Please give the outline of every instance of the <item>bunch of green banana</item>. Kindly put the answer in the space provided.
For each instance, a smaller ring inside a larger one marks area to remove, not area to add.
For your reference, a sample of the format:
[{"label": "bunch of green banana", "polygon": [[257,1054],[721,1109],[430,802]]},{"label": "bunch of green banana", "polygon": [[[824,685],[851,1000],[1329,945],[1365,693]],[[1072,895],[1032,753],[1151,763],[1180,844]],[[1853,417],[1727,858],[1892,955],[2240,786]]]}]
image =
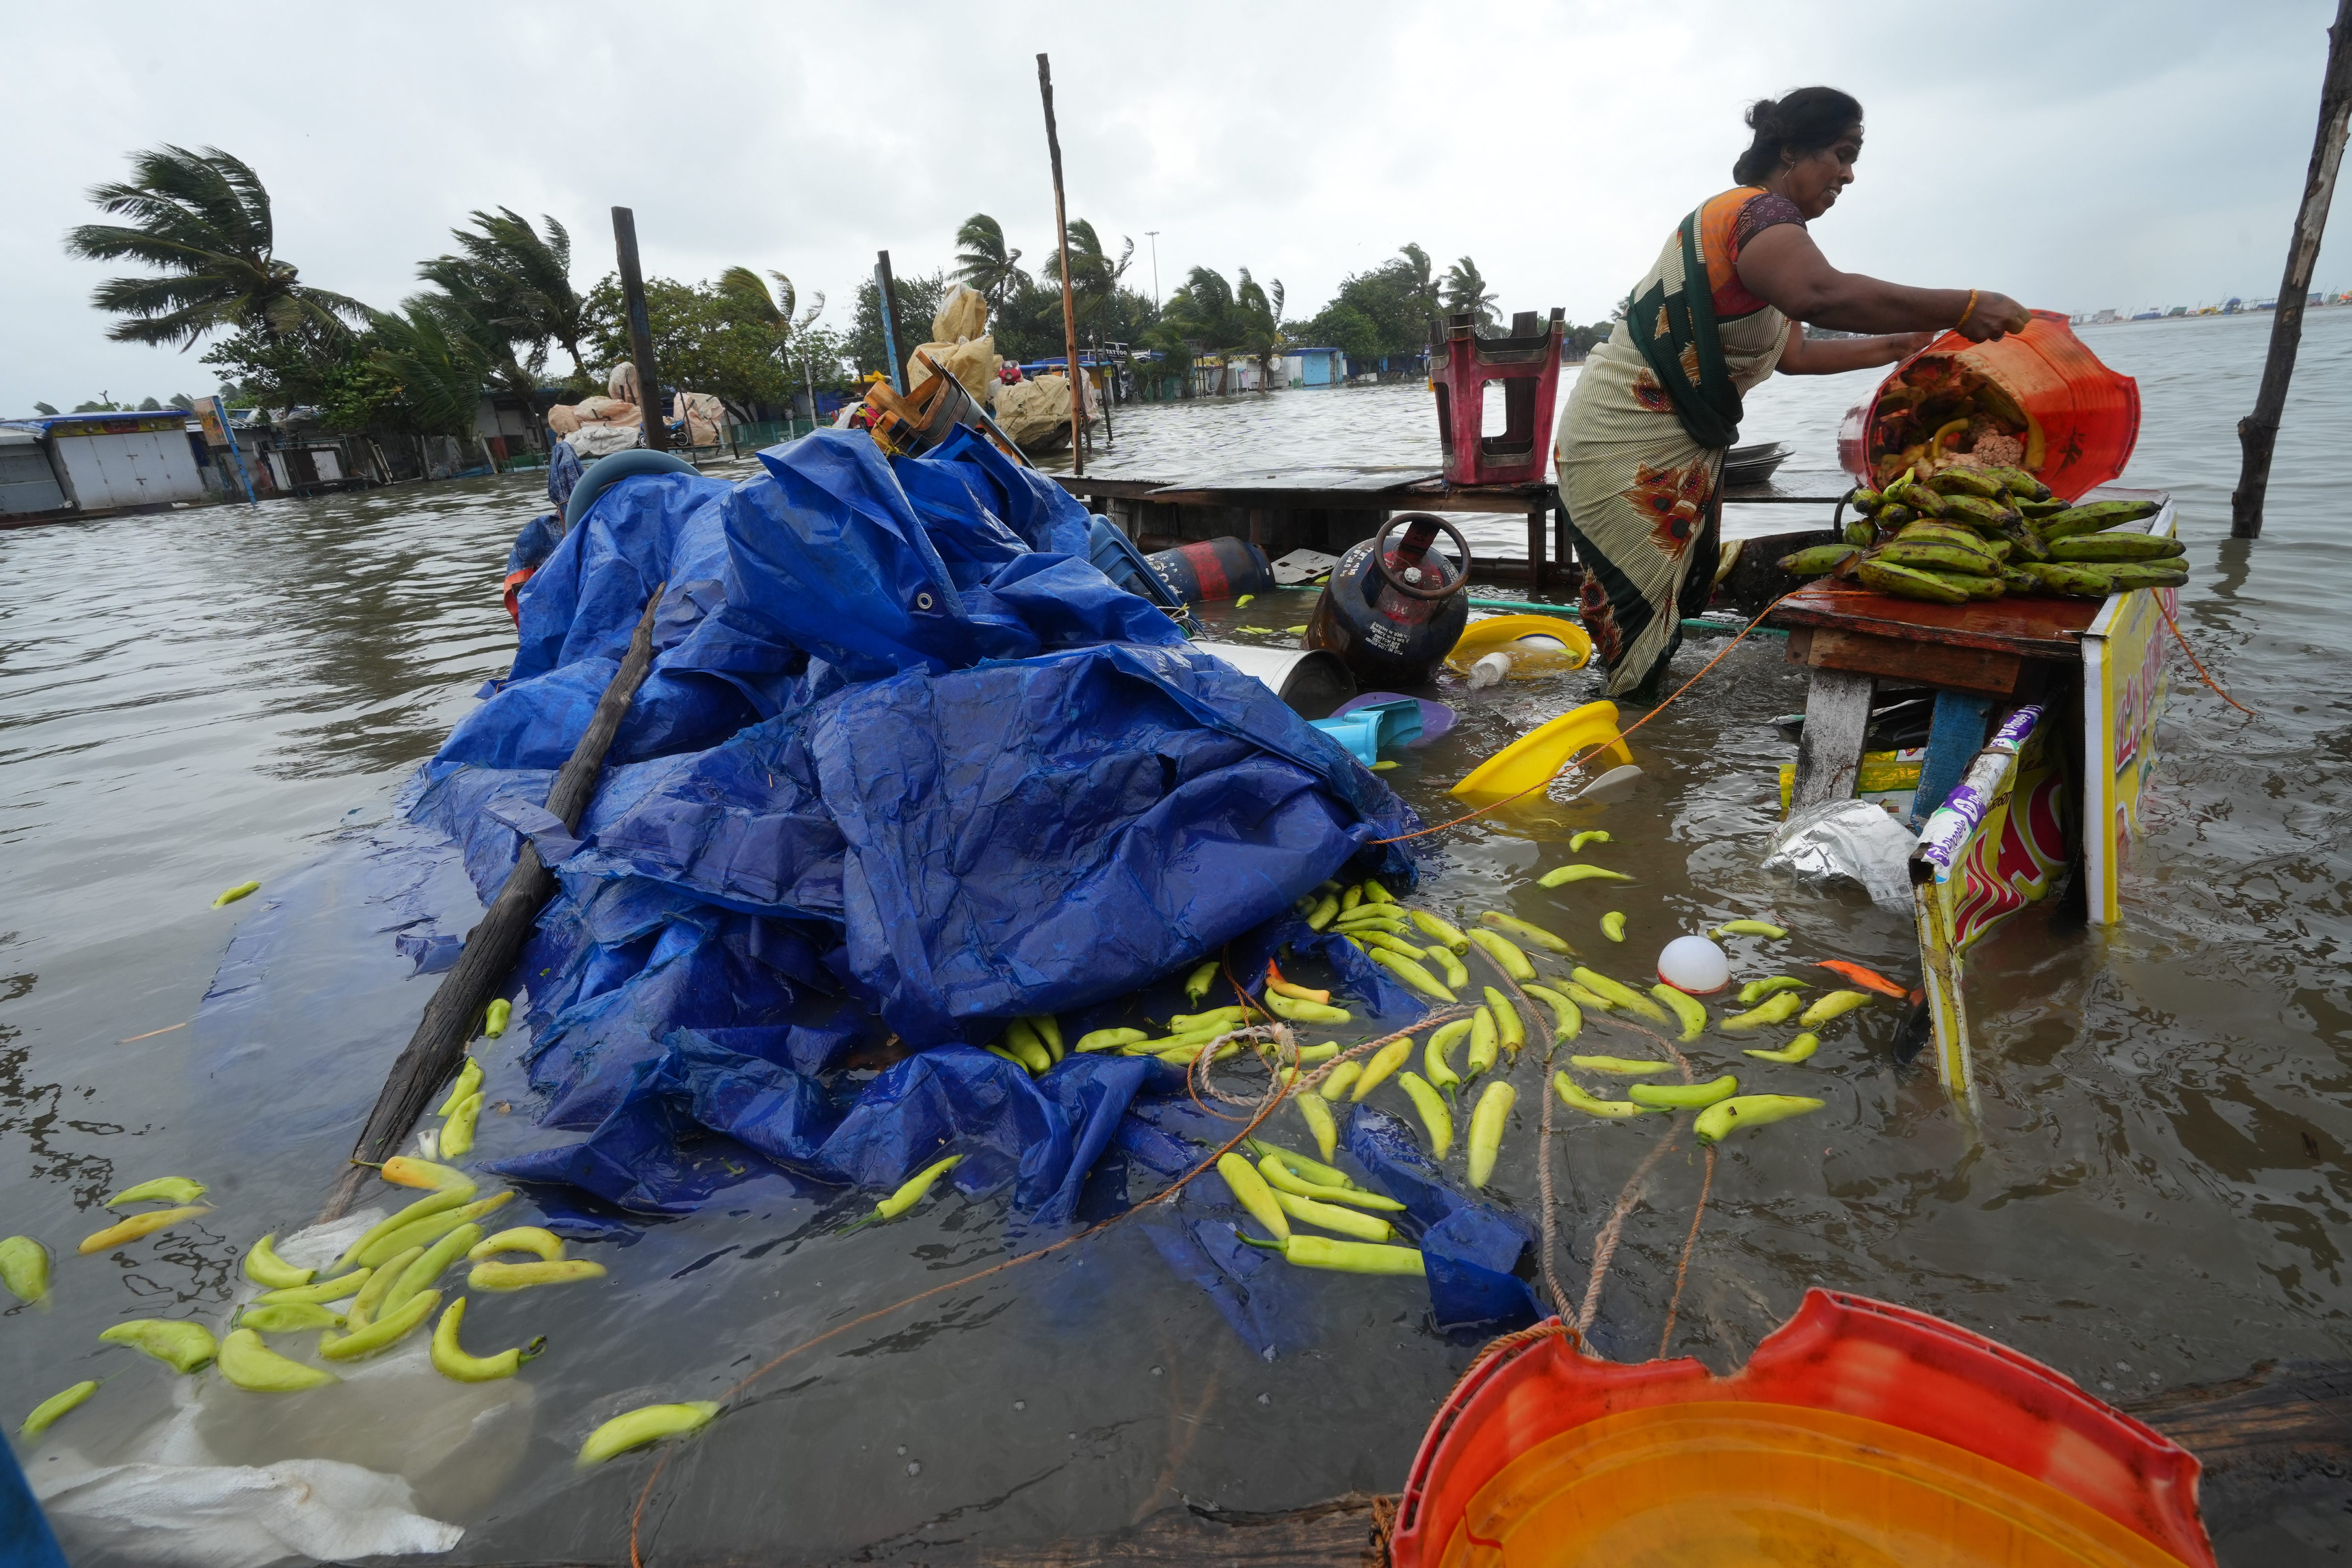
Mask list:
[{"label": "bunch of green banana", "polygon": [[1946,466],[1924,480],[1908,471],[1881,490],[1859,489],[1850,499],[1863,519],[1847,529],[1844,542],[1811,547],[1780,559],[1780,567],[1800,577],[1835,573],[1879,592],[1925,601],[1954,605],[2015,593],[2102,599],[2132,589],[2178,586],[2186,580],[2182,544],[2168,537],[2105,531],[2155,515],[2159,504],[2147,500],[2103,501],[2070,507],[2032,476],[2011,467]]}]

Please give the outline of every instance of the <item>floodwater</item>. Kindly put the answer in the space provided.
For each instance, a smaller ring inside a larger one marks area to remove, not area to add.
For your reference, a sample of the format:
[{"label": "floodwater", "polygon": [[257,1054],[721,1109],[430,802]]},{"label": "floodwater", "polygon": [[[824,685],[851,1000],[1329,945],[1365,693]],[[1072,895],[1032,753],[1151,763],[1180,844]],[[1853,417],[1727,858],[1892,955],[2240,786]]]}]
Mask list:
[{"label": "floodwater", "polygon": [[[58,1257],[53,1307],[0,1312],[0,1417],[85,1376],[108,1379],[94,1400],[19,1453],[37,1479],[134,1457],[227,1465],[334,1458],[408,1476],[420,1511],[467,1530],[445,1562],[623,1562],[650,1457],[575,1474],[569,1457],[597,1419],[645,1401],[711,1397],[790,1345],[853,1324],[766,1377],[699,1440],[675,1449],[643,1512],[645,1561],[961,1562],[1112,1533],[1181,1504],[1260,1512],[1398,1486],[1425,1421],[1473,1349],[1432,1333],[1417,1283],[1318,1275],[1286,1354],[1254,1354],[1131,1225],[866,1324],[859,1316],[1009,1256],[1000,1199],[949,1196],[894,1225],[834,1236],[847,1211],[806,1198],[729,1204],[594,1248],[606,1281],[475,1301],[466,1329],[477,1352],[546,1333],[551,1348],[512,1383],[460,1388],[401,1360],[312,1396],[246,1396],[95,1340],[124,1317],[221,1317],[245,1244],[308,1221],[429,987],[385,951],[363,974],[320,977],[314,1012],[299,974],[224,980],[276,987],[268,1030],[242,1041],[187,1028],[232,936],[351,834],[372,824],[512,647],[497,581],[512,530],[542,503],[530,476],[0,534],[0,833],[10,891],[0,956],[0,1231],[41,1237]],[[1891,1009],[1854,1014],[1805,1065],[1742,1072],[1749,1088],[1820,1095],[1826,1112],[1726,1145],[1668,1348],[1729,1367],[1819,1284],[1907,1303],[1999,1338],[2121,1403],[2273,1362],[2346,1358],[2345,1218],[2351,1207],[2345,761],[2352,753],[2352,547],[2342,536],[2343,433],[2352,426],[2352,309],[2311,319],[2259,544],[2226,540],[2236,420],[2252,403],[2268,319],[2189,320],[2088,330],[2095,350],[2141,382],[2147,423],[2128,482],[2174,492],[2193,570],[2182,629],[2250,718],[2176,667],[2144,836],[2125,870],[2122,923],[2088,931],[2029,910],[1970,956],[1984,1116],[1972,1138],[1927,1069],[1893,1061]],[[1665,938],[1740,915],[1779,920],[1790,938],[1734,945],[1743,978],[1840,956],[1908,979],[1916,967],[1908,924],[1850,893],[1804,891],[1758,869],[1790,746],[1767,721],[1802,704],[1780,644],[1754,641],[1634,737],[1646,780],[1619,801],[1497,815],[1435,840],[1421,901],[1464,917],[1499,905],[1561,930],[1600,967],[1636,980]],[[1118,460],[1435,462],[1427,395],[1409,387],[1311,392],[1122,412]],[[1701,1173],[1679,1150],[1661,1165],[1601,1289],[1599,1344],[1623,1359],[1655,1354]],[[1562,1111],[1556,1154],[1562,1280],[1581,1295],[1598,1225],[1663,1124],[1593,1124]],[[1496,746],[1591,693],[1585,674],[1464,696],[1457,730],[1385,777],[1435,821],[1446,787]],[[110,1191],[168,1172],[213,1183],[215,1213],[148,1241],[77,1258]],[[2225,1561],[2298,1561],[2352,1545],[2340,1490],[2221,1523]],[[1869,380],[1772,383],[1752,400],[1745,437],[1794,442],[1794,465],[1827,466],[1837,417]],[[1495,1190],[1534,1215],[1541,1075],[1529,1054]],[[1534,885],[1583,826],[1612,833],[1596,857],[1635,876],[1607,893]],[[1291,593],[1215,617],[1226,627],[1303,622],[1309,598]],[[520,1145],[529,1105],[485,1117],[482,1154]],[[1753,1068],[1726,1036],[1692,1048],[1701,1068]],[[511,1053],[484,1047],[494,1097],[520,1082]],[[79,1537],[78,1562],[154,1561]],[[212,894],[250,876],[264,894],[215,913]],[[1622,949],[1595,928],[1610,908],[1630,919]],[[1678,676],[1722,648],[1685,646]]]}]

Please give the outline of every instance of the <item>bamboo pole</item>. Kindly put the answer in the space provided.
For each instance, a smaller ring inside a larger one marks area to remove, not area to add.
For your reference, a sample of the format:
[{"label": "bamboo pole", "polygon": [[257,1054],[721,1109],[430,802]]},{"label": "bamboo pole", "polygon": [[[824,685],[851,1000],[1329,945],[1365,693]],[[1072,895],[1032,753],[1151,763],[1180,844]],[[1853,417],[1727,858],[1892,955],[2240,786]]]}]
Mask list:
[{"label": "bamboo pole", "polygon": [[1041,53],[1036,57],[1053,179],[1062,282],[1063,307],[1066,332],[1066,361],[1071,393],[1071,434],[1074,475],[1084,475],[1085,455],[1082,444],[1083,392],[1080,383],[1062,162],[1055,113],[1048,55]]},{"label": "bamboo pole", "polygon": [[620,281],[623,292],[633,360],[638,379],[642,438],[646,447],[665,452],[668,447],[667,420],[659,407],[658,380],[632,208],[615,205],[612,210]]},{"label": "bamboo pole", "polygon": [[2340,0],[2324,77],[2316,137],[2277,300],[2268,354],[2253,413],[2237,426],[2242,452],[2242,475],[2231,501],[2233,538],[2259,538],[2273,453],[2298,350],[2309,289],[2352,117],[2352,0]]},{"label": "bamboo pole", "polygon": [[[541,863],[535,843],[525,840],[511,874],[467,936],[463,951],[431,998],[407,1047],[396,1060],[353,1148],[351,1167],[333,1186],[320,1217],[322,1222],[341,1217],[369,1176],[368,1167],[394,1155],[433,1093],[454,1074],[490,999],[505,982],[556,883],[553,873]],[[624,659],[547,797],[546,810],[574,831],[593,791],[607,751],[651,663],[653,625],[666,583],[651,593]]]}]

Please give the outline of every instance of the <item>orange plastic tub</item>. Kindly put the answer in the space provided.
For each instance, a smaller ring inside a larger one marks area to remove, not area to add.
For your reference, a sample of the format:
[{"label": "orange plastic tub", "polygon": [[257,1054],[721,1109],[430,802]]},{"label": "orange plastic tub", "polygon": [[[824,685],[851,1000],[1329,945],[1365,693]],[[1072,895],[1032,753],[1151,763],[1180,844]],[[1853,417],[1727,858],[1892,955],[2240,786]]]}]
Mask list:
[{"label": "orange plastic tub", "polygon": [[[1900,474],[1901,455],[1933,438],[1914,418],[1922,388],[1990,381],[1999,394],[1983,413],[2005,425],[2022,448],[2018,462],[2068,501],[2119,476],[2136,446],[2141,415],[2137,382],[2110,370],[2074,335],[2063,315],[2036,311],[2027,329],[1995,341],[1972,345],[1957,332],[1946,332],[1920,352],[1896,366],[1869,397],[1850,410],[1840,428],[1840,465],[1863,486],[1888,483]],[[1938,393],[1928,392],[1924,401],[1932,406]]]},{"label": "orange plastic tub", "polygon": [[1397,1568],[1651,1568],[1760,1563],[2021,1568],[2074,1563],[2140,1568],[2214,1563],[2194,1501],[2200,1466],[2186,1451],[2027,1357],[1943,1321],[1886,1303],[1816,1290],[1737,1374],[1719,1379],[1693,1359],[1628,1365],[1585,1358],[1558,1334],[1515,1346],[1473,1370],[1424,1437],[1402,1501],[1391,1549]]}]

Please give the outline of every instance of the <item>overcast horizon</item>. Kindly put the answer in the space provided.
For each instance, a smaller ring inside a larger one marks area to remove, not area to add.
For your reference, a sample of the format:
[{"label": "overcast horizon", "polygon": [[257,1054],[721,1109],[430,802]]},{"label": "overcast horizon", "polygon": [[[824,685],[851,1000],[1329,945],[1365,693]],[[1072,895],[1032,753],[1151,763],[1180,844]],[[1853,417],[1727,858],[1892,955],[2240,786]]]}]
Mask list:
[{"label": "overcast horizon", "polygon": [[[1196,264],[1283,281],[1294,322],[1410,240],[1444,265],[1474,256],[1505,312],[1559,306],[1577,322],[1604,319],[1685,211],[1727,185],[1750,99],[1823,80],[1863,99],[1868,134],[1856,185],[1812,230],[1833,264],[1917,286],[1998,287],[2039,308],[2138,310],[2273,295],[2310,155],[2332,6],[2320,0],[2260,0],[2250,5],[1979,6],[1968,12],[1789,5],[1755,37],[1754,6],[1363,5],[1274,9],[1214,1],[1181,12],[1112,3],[1075,22],[985,30],[968,8],[903,5],[887,26],[858,12],[777,11],[707,26],[612,5],[407,6],[398,18],[336,12],[211,27],[197,11],[110,6],[104,34],[76,11],[23,7],[11,15],[22,152],[5,175],[17,217],[0,242],[15,298],[0,333],[0,413],[214,391],[203,354],[110,342],[89,292],[117,268],[67,257],[65,230],[97,217],[87,187],[127,176],[129,152],[164,142],[224,148],[252,164],[273,196],[278,252],[309,283],[393,308],[471,209],[503,205],[566,224],[583,290],[612,268],[610,206],[634,207],[647,274],[696,280],[736,264],[786,272],[841,328],[880,247],[902,276],[952,265],[954,228],[974,211],[993,214],[1031,266],[1052,249],[1053,203],[1033,57],[1052,53],[1070,215],[1136,243],[1133,287],[1163,296]],[[2315,289],[2352,284],[2352,254],[2323,248]]]}]

